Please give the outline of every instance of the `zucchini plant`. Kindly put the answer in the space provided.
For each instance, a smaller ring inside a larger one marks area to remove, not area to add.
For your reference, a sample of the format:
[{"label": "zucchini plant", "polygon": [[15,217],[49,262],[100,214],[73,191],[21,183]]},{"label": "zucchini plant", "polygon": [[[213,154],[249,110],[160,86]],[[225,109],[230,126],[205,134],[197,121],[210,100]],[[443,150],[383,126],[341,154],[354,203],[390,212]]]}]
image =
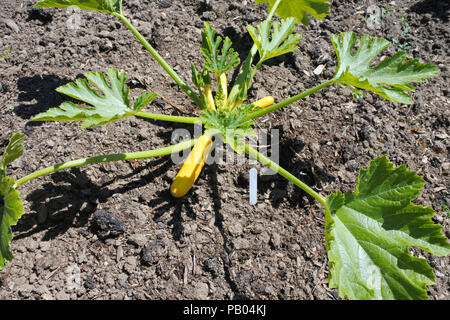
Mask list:
[{"label": "zucchini plant", "polygon": [[[423,64],[414,59],[406,60],[406,54],[400,51],[378,63],[374,61],[390,44],[387,40],[366,35],[359,37],[352,31],[332,35],[331,40],[338,62],[334,77],[292,97],[276,103],[271,95],[257,102],[247,102],[247,95],[258,69],[268,60],[296,50],[302,37],[295,31],[298,23],[309,25],[309,15],[321,20],[330,13],[330,7],[326,0],[255,0],[256,4],[268,3],[268,14],[265,20],[254,26],[246,26],[254,43],[246,59],[241,63],[230,39],[220,37],[207,22],[202,33],[201,52],[205,61],[201,68],[191,63],[193,89],[180,77],[139,32],[125,16],[122,9],[122,0],[44,0],[37,3],[38,7],[66,8],[76,6],[82,9],[99,11],[114,16],[122,21],[176,83],[203,112],[199,117],[174,116],[144,112],[144,107],[158,96],[152,92],[147,92],[131,101],[125,75],[112,68],[102,72],[86,72],[84,78],[57,88],[59,92],[81,101],[83,105],[67,102],[38,115],[32,120],[39,121],[80,121],[83,128],[105,125],[132,116],[190,124],[201,123],[206,129],[201,137],[158,149],[146,151],[95,156],[57,164],[34,172],[17,180],[8,175],[7,165],[22,155],[26,136],[21,133],[13,133],[0,161],[0,269],[13,257],[10,246],[13,227],[25,212],[18,190],[21,185],[33,179],[64,169],[96,163],[166,156],[193,147],[183,166],[171,185],[171,194],[178,198],[186,195],[202,170],[214,137],[219,137],[238,154],[246,153],[293,183],[315,199],[323,206],[325,218],[325,240],[329,263],[329,288],[337,288],[340,296],[352,299],[427,299],[427,286],[435,282],[434,273],[426,260],[412,256],[409,247],[416,247],[436,255],[447,256],[450,252],[450,245],[440,226],[431,221],[435,211],[430,208],[412,203],[419,195],[425,184],[423,179],[403,165],[396,167],[384,156],[372,160],[367,168],[361,169],[354,192],[343,193],[339,191],[326,196],[320,194],[273,161],[246,143],[246,137],[254,135],[254,119],[283,108],[326,87],[338,84],[372,92],[390,101],[406,104],[413,103],[409,93],[414,91],[413,84],[438,74],[439,69],[431,64]],[[227,76],[234,68],[239,68],[237,78],[229,89]],[[279,17],[278,22],[272,19],[276,13]]]}]

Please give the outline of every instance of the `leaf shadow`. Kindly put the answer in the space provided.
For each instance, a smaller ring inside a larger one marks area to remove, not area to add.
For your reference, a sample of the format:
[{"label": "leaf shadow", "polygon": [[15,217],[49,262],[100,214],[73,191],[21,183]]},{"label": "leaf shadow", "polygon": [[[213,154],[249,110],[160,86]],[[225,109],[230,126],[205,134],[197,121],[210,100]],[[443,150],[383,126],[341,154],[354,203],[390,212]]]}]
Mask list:
[{"label": "leaf shadow", "polygon": [[[24,215],[16,226],[13,227],[14,232],[18,233],[15,239],[26,238],[34,234],[46,230],[42,240],[47,241],[65,233],[70,227],[79,228],[86,227],[89,221],[90,216],[96,211],[99,203],[104,203],[111,197],[116,194],[122,194],[134,189],[142,187],[152,182],[156,178],[164,174],[172,164],[168,159],[162,158],[150,162],[146,165],[138,168],[129,174],[119,175],[109,181],[99,185],[93,182],[86,173],[78,168],[73,168],[68,171],[64,171],[56,172],[50,175],[52,181],[44,184],[42,188],[33,191],[25,199],[31,203],[30,207],[33,212]],[[129,179],[147,169],[159,165],[156,169],[152,170],[125,184],[111,188],[109,187],[119,180]],[[46,222],[38,223],[36,215],[45,210]]]},{"label": "leaf shadow", "polygon": [[[277,162],[279,165],[316,191],[320,193],[323,182],[330,183],[336,179],[327,173],[324,169],[316,165],[313,159],[298,159],[298,153],[301,153],[306,144],[302,141],[298,139],[292,138],[290,134],[285,133],[282,126],[276,126],[271,129],[279,129],[279,135],[278,142],[273,140],[273,137],[268,137],[267,146],[258,148],[260,152],[271,158],[271,150],[278,149],[279,157],[274,157],[273,161]],[[269,192],[269,201],[274,208],[279,208],[281,204],[287,201],[290,208],[302,208],[315,202],[315,199],[304,191],[280,175],[271,171],[275,174],[266,174],[258,176],[258,194],[263,195]]]},{"label": "leaf shadow", "polygon": [[175,241],[179,241],[182,240],[184,229],[183,225],[184,219],[182,213],[186,211],[186,216],[194,221],[197,216],[191,204],[199,202],[199,200],[196,194],[190,191],[184,198],[176,199],[170,195],[168,190],[167,190],[157,192],[157,193],[155,198],[145,203],[148,206],[153,208],[153,220],[158,223],[162,224],[166,228],[172,227],[171,232]]},{"label": "leaf shadow", "polygon": [[218,164],[211,164],[206,170],[208,178],[208,184],[210,191],[211,198],[213,199],[213,209],[215,216],[215,225],[219,231],[223,240],[222,251],[221,257],[224,267],[225,279],[235,295],[233,300],[246,300],[248,299],[243,292],[239,288],[238,284],[233,280],[230,269],[232,268],[227,257],[232,251],[231,247],[232,245],[230,239],[229,241],[228,233],[223,224],[224,218],[221,212],[222,206],[222,202],[220,198],[217,175]]},{"label": "leaf shadow", "polygon": [[416,3],[410,7],[410,10],[416,13],[421,14],[431,13],[435,17],[443,21],[444,22],[448,22],[449,20],[450,3],[447,1],[425,0],[423,0],[417,3]]},{"label": "leaf shadow", "polygon": [[[240,60],[241,64],[235,68],[231,79],[231,83],[235,82],[238,76],[241,67],[250,52],[253,45],[253,41],[251,37],[248,32],[242,33],[238,33],[234,27],[226,27],[220,35],[222,38],[229,37],[233,44],[232,46],[239,55]],[[295,73],[299,71],[295,56],[291,51],[289,53],[276,57],[264,62],[262,66],[278,66],[283,64],[293,72]],[[257,63],[259,58],[259,54],[256,54],[253,64]]]},{"label": "leaf shadow", "polygon": [[[19,92],[18,97],[18,101],[22,103],[14,107],[14,113],[21,118],[27,120],[38,114],[46,111],[51,108],[59,106],[63,101],[72,100],[68,96],[58,93],[55,89],[72,81],[66,78],[62,78],[54,75],[45,74],[43,75],[36,75],[29,77],[18,78],[17,85]],[[33,125],[41,125],[43,122],[33,122]]]}]

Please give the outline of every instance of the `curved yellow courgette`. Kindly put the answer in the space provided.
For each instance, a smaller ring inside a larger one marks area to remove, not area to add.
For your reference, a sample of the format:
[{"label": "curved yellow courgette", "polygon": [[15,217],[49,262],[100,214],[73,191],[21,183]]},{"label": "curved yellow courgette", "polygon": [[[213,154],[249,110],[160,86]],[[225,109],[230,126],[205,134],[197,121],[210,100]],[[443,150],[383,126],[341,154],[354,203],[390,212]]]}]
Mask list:
[{"label": "curved yellow courgette", "polygon": [[253,105],[263,108],[264,108],[273,104],[274,102],[274,98],[271,96],[267,96],[253,103]]},{"label": "curved yellow courgette", "polygon": [[214,100],[211,89],[211,85],[208,85],[204,86],[205,95],[207,99],[208,103],[206,107],[207,109],[212,110],[216,110],[216,109],[215,105]]},{"label": "curved yellow courgette", "polygon": [[226,106],[227,106],[228,95],[227,78],[225,73],[222,73],[220,76],[220,83],[224,97],[223,105]]},{"label": "curved yellow courgette", "polygon": [[170,189],[172,196],[176,198],[180,198],[187,194],[197,179],[200,173],[209,154],[209,152],[212,146],[212,137],[203,135],[197,141],[194,146],[189,155],[186,159],[183,165],[173,182]]}]

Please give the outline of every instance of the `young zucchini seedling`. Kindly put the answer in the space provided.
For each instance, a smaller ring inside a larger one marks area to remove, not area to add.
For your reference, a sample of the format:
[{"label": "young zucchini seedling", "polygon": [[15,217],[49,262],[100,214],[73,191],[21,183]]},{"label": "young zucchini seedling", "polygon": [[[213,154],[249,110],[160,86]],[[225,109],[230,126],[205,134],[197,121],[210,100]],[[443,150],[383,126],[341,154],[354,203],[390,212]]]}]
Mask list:
[{"label": "young zucchini seedling", "polygon": [[[432,222],[434,212],[431,208],[413,204],[425,184],[424,180],[403,165],[395,168],[386,157],[375,158],[366,169],[361,169],[354,192],[343,193],[339,191],[326,197],[320,194],[245,142],[246,137],[254,135],[254,119],[287,106],[328,86],[339,84],[370,91],[390,101],[411,104],[412,100],[408,92],[414,91],[413,84],[438,74],[438,68],[430,64],[421,64],[416,59],[406,60],[405,52],[399,52],[372,66],[373,61],[391,44],[386,40],[365,35],[359,38],[353,31],[332,35],[331,40],[339,63],[333,78],[288,99],[274,104],[274,99],[270,96],[256,102],[247,102],[247,94],[252,85],[256,73],[266,60],[297,50],[301,36],[295,33],[297,23],[309,24],[308,14],[321,20],[331,12],[326,0],[254,0],[258,4],[268,2],[269,16],[255,27],[246,27],[254,43],[232,87],[228,88],[227,73],[240,65],[239,56],[233,49],[230,38],[222,39],[207,22],[203,31],[201,51],[206,63],[200,69],[192,63],[192,81],[196,90],[187,85],[137,30],[124,15],[121,0],[44,0],[37,3],[39,7],[66,8],[76,6],[82,9],[99,11],[117,17],[125,24],[162,67],[203,112],[200,117],[173,116],[143,112],[144,107],[158,96],[153,92],[144,93],[131,103],[125,75],[112,68],[102,72],[86,72],[84,78],[60,87],[57,91],[84,102],[89,107],[82,107],[71,102],[66,102],[35,117],[35,121],[82,121],[82,128],[104,125],[132,116],[190,124],[201,123],[206,129],[202,137],[155,150],[97,156],[70,161],[39,170],[17,180],[7,174],[7,166],[22,155],[25,134],[14,132],[0,162],[0,269],[13,258],[10,246],[13,227],[24,213],[23,203],[20,199],[18,189],[24,182],[64,169],[102,162],[160,157],[194,147],[173,182],[170,192],[175,197],[182,197],[188,193],[201,171],[209,152],[213,137],[218,136],[235,151],[240,154],[244,152],[295,184],[323,205],[325,214],[325,239],[329,262],[329,287],[338,289],[339,296],[354,299],[427,299],[427,286],[435,282],[433,271],[426,260],[412,256],[408,248],[413,246],[436,255],[447,256],[450,252],[450,244],[442,232],[442,227]],[[279,22],[271,21],[275,13],[281,18]],[[373,280],[374,270],[379,278],[375,286]],[[211,89],[214,81],[217,85],[216,90]]]}]

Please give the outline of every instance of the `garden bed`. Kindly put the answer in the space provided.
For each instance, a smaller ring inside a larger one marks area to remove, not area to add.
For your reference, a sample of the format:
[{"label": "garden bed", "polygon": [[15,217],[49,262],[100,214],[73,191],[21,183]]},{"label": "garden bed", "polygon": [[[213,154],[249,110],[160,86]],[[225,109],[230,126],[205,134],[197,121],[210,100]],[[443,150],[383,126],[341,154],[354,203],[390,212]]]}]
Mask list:
[{"label": "garden bed", "polygon": [[[258,205],[250,205],[248,199],[248,171],[255,164],[206,166],[197,182],[186,197],[178,200],[171,197],[169,187],[179,168],[168,158],[100,164],[63,171],[34,180],[19,187],[27,212],[13,230],[12,250],[15,257],[0,273],[0,299],[338,299],[337,291],[328,289],[328,265],[324,237],[324,214],[317,202],[279,176],[267,176],[259,181]],[[354,100],[349,90],[335,85],[257,121],[259,128],[280,129],[280,164],[325,195],[338,190],[351,191],[356,181],[359,168],[364,167],[376,156],[385,155],[396,165],[405,164],[428,182],[417,203],[432,206],[437,212],[433,220],[443,226],[446,237],[450,236],[448,205],[450,201],[449,121],[449,4],[445,1],[335,1],[329,16],[320,22],[312,18],[310,27],[298,26],[298,32],[303,35],[299,50],[271,61],[262,68],[249,95],[251,101],[270,95],[279,101],[332,78],[336,65],[330,34],[348,31],[386,38],[408,52],[411,57],[438,65],[441,74],[417,86],[413,106],[391,103],[371,93]],[[76,79],[86,71],[102,71],[112,67],[127,73],[132,97],[149,90],[162,96],[147,107],[147,111],[177,115],[199,115],[195,106],[120,22],[104,14],[74,10],[32,9],[33,1],[6,0],[0,15],[0,125],[0,149],[4,149],[12,133],[21,131],[27,135],[24,157],[12,164],[12,176],[20,177],[51,164],[94,155],[154,149],[169,144],[173,129],[193,126],[159,122],[131,117],[105,126],[84,130],[75,122],[30,122],[31,117],[58,105],[67,98],[53,89]],[[222,36],[229,36],[243,61],[252,42],[244,26],[265,18],[265,8],[250,1],[217,0],[208,5],[198,0],[176,0],[153,1],[137,0],[124,3],[124,11],[137,28],[186,81],[191,78],[190,60],[199,65],[203,59],[200,52],[202,23],[207,20]],[[429,287],[430,299],[449,299],[449,257],[438,257],[416,250],[415,254],[426,258],[435,271],[436,285]],[[116,237],[105,236],[97,227],[99,213],[117,216],[120,231]],[[380,10],[381,18],[367,8],[375,2]]]}]

